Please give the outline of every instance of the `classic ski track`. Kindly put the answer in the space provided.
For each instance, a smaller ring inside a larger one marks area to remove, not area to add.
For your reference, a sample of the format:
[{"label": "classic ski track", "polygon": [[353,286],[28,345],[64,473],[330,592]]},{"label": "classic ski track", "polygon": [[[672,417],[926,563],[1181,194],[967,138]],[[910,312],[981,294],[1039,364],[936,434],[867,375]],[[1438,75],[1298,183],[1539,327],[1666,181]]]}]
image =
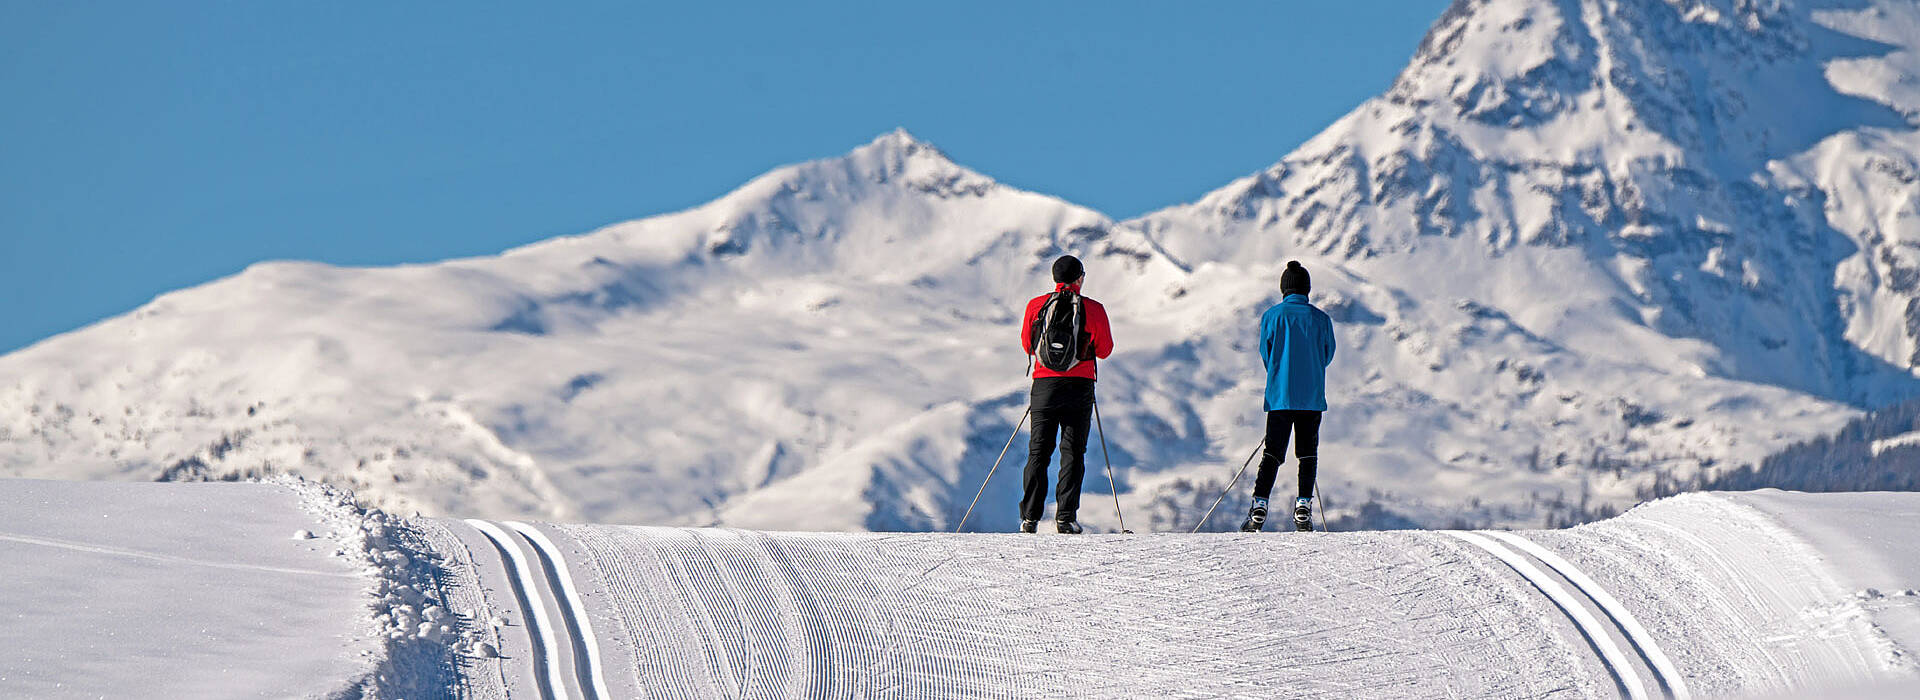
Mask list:
[{"label": "classic ski track", "polygon": [[1539,544],[1511,532],[1489,531],[1487,534],[1520,549],[1553,569],[1603,609],[1627,637],[1642,653],[1675,700],[1690,700],[1691,696],[1684,677],[1650,633],[1621,601],[1614,597],[1600,584],[1571,562]]},{"label": "classic ski track", "polygon": [[[1086,623],[1146,609],[1127,628],[1170,649],[1155,678],[1164,683],[1217,662],[1217,653],[1171,645],[1193,621],[1181,604],[1156,602],[1164,583],[1141,573],[1174,553],[1197,554],[1176,541],[1128,540],[1147,550],[1115,549],[1100,537],[1074,538],[1079,547],[1060,549],[1052,539],[1007,539],[1007,549],[969,537],[933,537],[921,547],[876,546],[901,539],[697,529],[555,526],[553,535],[526,523],[467,521],[499,551],[520,606],[536,611],[526,626],[536,667],[534,688],[545,698],[608,697],[604,661],[574,574],[605,579],[615,634],[643,655],[620,692],[651,697],[778,697],[1056,695],[1070,687],[1093,696],[1125,694],[1136,679],[1113,675],[1092,650],[1061,657],[1039,641],[1052,638],[1091,638],[1113,627]],[[1572,687],[1532,682],[1559,678],[1491,667],[1445,646],[1392,648],[1364,636],[1364,628],[1419,598],[1452,610],[1512,608],[1523,599],[1456,597],[1467,588],[1406,587],[1445,562],[1384,541],[1371,545],[1409,556],[1406,562],[1332,569],[1302,583],[1324,590],[1316,599],[1350,602],[1370,597],[1396,602],[1390,607],[1336,605],[1322,612],[1364,615],[1339,624],[1303,618],[1272,634],[1246,636],[1229,631],[1221,644],[1253,657],[1288,647],[1277,640],[1323,638],[1340,642],[1291,659],[1296,669],[1336,664],[1364,668],[1375,655],[1418,654],[1439,666],[1483,675],[1477,690],[1506,697],[1551,695]],[[1494,556],[1515,573],[1473,567],[1502,577],[1517,575],[1558,607],[1581,633],[1625,698],[1693,697],[1686,679],[1646,627],[1618,598],[1570,560],[1522,535],[1502,532],[1435,532]],[[1421,686],[1400,680],[1317,679],[1293,678],[1299,696],[1397,694]],[[1264,558],[1230,546],[1188,563],[1188,571],[1214,580],[1239,581]],[[1124,599],[1098,597],[1060,609],[1062,589],[980,594],[1030,585],[1033,573],[1064,581],[1100,581],[1103,592],[1125,591]],[[1317,537],[1244,537],[1249,549],[1312,558],[1322,545]],[[1215,679],[1208,692],[1239,697],[1277,697],[1268,680]],[[571,572],[554,538],[566,534],[580,547],[582,572]],[[1532,650],[1566,649],[1547,623]],[[1235,594],[1202,604],[1201,609],[1239,609],[1242,596]],[[1015,576],[977,576],[977,566],[1014,565]],[[1478,622],[1489,630],[1536,623],[1495,617]],[[1056,630],[1053,637],[1007,636],[1006,631],[1035,628]],[[1446,614],[1430,610],[1396,619],[1409,622]],[[1043,567],[1027,561],[1043,551],[1054,554]],[[1470,687],[1426,687],[1451,696]]]},{"label": "classic ski track", "polygon": [[597,638],[587,614],[587,608],[559,549],[546,535],[530,525],[516,521],[506,521],[502,524],[519,534],[534,546],[542,564],[546,569],[551,583],[555,583],[562,596],[560,602],[565,621],[574,633],[571,637],[576,651],[576,673],[581,676],[581,687],[593,700],[608,700],[613,697],[607,690],[603,674],[604,665],[600,657]]},{"label": "classic ski track", "polygon": [[1522,555],[1481,534],[1461,531],[1444,531],[1444,534],[1458,538],[1479,547],[1504,562],[1555,602],[1584,633],[1598,650],[1603,664],[1610,668],[1627,692],[1630,700],[1647,700],[1646,685],[1625,653],[1615,643],[1605,627],[1569,592],[1549,575],[1537,568]]},{"label": "classic ski track", "polygon": [[[1557,659],[1529,665],[1533,673],[1505,668],[1499,659],[1526,658],[1561,647],[1544,628],[1526,627],[1518,637],[1503,633],[1530,619],[1511,612],[1512,595],[1482,596],[1466,583],[1483,579],[1482,566],[1459,566],[1455,547],[1404,546],[1392,537],[1355,535],[1384,558],[1379,564],[1264,581],[1258,576],[1274,558],[1218,541],[1195,553],[1188,538],[1017,538],[1009,535],[902,537],[624,527],[560,526],[584,547],[583,570],[610,577],[607,603],[625,624],[611,628],[635,649],[634,687],[651,697],[1137,697],[1148,680],[1164,697],[1543,697],[1559,689],[1534,677],[1566,678],[1573,669]],[[1240,539],[1258,552],[1310,558],[1330,543],[1278,536]],[[1458,671],[1428,681],[1385,674],[1396,659],[1415,659]],[[1187,556],[1200,558],[1178,566],[1203,580],[1201,593],[1166,586],[1164,565]],[[1324,617],[1287,615],[1283,604],[1302,597],[1335,601]],[[1279,626],[1248,628],[1221,621],[1223,609],[1257,615]],[[1388,618],[1419,631],[1411,641],[1371,629]],[[1139,643],[1163,649],[1161,658],[1143,668],[1128,650]],[[1241,679],[1238,661],[1289,658]],[[1331,665],[1356,670],[1352,677],[1326,678],[1315,670]],[[1463,623],[1450,612],[1468,608],[1483,614]],[[1088,648],[1067,640],[1105,640]]]},{"label": "classic ski track", "polygon": [[479,531],[490,540],[508,562],[513,576],[510,582],[528,627],[535,658],[533,662],[535,674],[539,681],[536,685],[546,700],[559,700],[568,696],[562,684],[557,645],[551,620],[546,617],[545,603],[539,596],[536,581],[528,566],[524,552],[513,542],[513,537],[490,522],[474,519],[463,521]]}]

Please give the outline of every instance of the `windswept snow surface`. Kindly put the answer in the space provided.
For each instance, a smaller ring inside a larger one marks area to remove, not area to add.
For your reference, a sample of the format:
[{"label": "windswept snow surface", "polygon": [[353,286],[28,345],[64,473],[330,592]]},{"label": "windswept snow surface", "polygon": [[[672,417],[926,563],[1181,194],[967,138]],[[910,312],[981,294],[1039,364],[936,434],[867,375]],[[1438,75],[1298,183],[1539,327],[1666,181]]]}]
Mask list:
[{"label": "windswept snow surface", "polygon": [[1920,538],[1913,537],[1914,523],[1920,522],[1920,499],[1896,493],[1834,493],[1810,494],[1765,490],[1729,495],[1737,501],[1771,515],[1803,537],[1819,560],[1834,574],[1837,582],[1871,611],[1878,625],[1905,650],[1920,652]]},{"label": "windswept snow surface", "polygon": [[288,485],[240,484],[135,484],[0,480],[0,696],[14,698],[128,698],[329,697],[348,694],[369,684],[385,656],[385,643],[374,610],[380,577],[357,550],[359,518],[329,508],[323,498]]}]

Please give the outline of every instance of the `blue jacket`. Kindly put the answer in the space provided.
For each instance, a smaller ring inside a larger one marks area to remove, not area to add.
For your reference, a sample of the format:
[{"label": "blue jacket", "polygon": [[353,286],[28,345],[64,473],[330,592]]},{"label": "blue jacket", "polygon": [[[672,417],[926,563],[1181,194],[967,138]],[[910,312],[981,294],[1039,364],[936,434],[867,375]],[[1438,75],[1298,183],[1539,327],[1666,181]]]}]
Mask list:
[{"label": "blue jacket", "polygon": [[1265,397],[1265,410],[1327,410],[1325,386],[1325,370],[1335,354],[1335,340],[1332,323],[1328,315],[1310,304],[1305,294],[1291,294],[1262,314],[1260,326],[1260,349],[1268,374]]}]

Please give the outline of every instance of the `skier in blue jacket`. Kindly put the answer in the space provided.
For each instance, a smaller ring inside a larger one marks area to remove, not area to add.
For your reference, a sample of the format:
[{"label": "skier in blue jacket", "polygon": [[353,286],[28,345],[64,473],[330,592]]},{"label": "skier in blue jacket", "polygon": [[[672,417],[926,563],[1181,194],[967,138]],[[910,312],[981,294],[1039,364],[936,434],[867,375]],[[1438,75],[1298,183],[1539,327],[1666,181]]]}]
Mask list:
[{"label": "skier in blue jacket", "polygon": [[1327,409],[1324,374],[1335,353],[1335,341],[1332,323],[1328,315],[1307,301],[1311,286],[1309,272],[1296,261],[1290,261],[1281,276],[1282,301],[1262,313],[1259,335],[1260,349],[1267,373],[1264,407],[1267,413],[1265,441],[1249,514],[1240,530],[1247,532],[1260,532],[1267,516],[1269,495],[1291,431],[1299,467],[1298,493],[1294,510],[1295,527],[1300,531],[1310,531],[1319,430],[1322,416]]}]

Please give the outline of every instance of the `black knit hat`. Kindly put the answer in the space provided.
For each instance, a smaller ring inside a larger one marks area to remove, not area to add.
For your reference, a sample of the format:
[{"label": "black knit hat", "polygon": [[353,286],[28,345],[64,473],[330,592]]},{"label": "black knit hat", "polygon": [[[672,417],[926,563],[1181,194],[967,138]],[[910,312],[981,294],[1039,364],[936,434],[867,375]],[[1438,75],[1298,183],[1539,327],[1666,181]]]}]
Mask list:
[{"label": "black knit hat", "polygon": [[1309,272],[1296,261],[1289,261],[1281,276],[1280,287],[1283,295],[1298,294],[1308,294],[1311,289],[1311,282]]},{"label": "black knit hat", "polygon": [[1052,277],[1056,283],[1072,283],[1077,281],[1084,275],[1084,269],[1080,260],[1071,255],[1063,255],[1052,264]]}]

